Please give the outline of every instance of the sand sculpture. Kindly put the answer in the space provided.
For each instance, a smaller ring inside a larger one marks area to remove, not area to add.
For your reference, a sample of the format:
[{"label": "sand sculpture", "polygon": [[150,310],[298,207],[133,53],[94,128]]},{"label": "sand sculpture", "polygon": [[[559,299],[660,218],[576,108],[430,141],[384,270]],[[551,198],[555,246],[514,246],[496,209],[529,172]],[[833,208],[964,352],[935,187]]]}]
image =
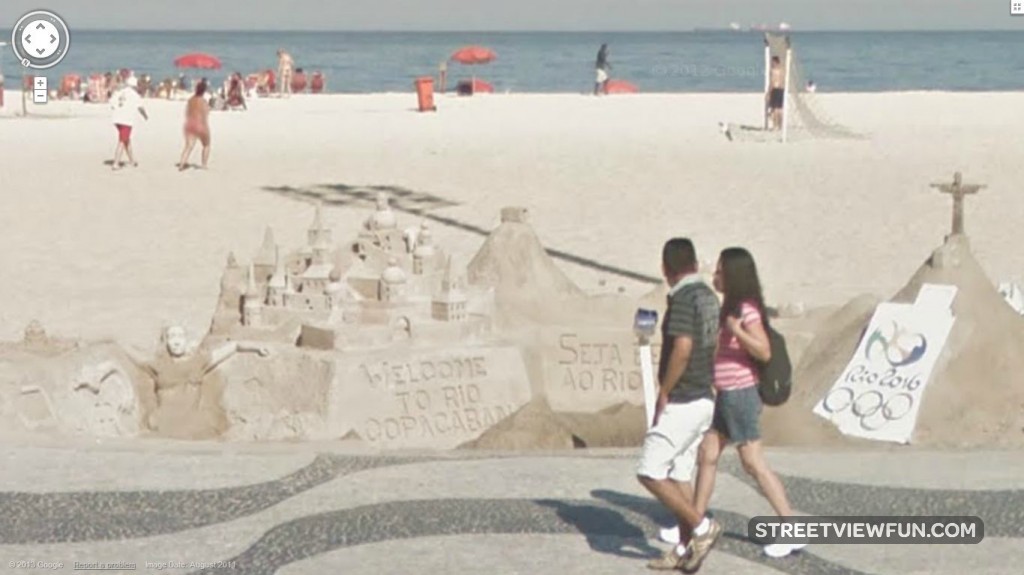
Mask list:
[{"label": "sand sculpture", "polygon": [[24,339],[17,343],[0,344],[0,431],[9,437],[35,433],[100,437],[134,437],[144,432],[144,415],[151,402],[146,395],[144,385],[136,386],[137,376],[126,356],[114,343],[89,343],[55,338],[48,335],[39,322],[33,321],[25,329]]},{"label": "sand sculpture", "polygon": [[[918,416],[913,442],[920,445],[953,447],[976,446],[1024,446],[1024,327],[1024,321],[1003,298],[972,255],[969,239],[964,230],[963,195],[981,186],[964,186],[958,173],[952,185],[936,186],[955,197],[952,231],[890,302],[913,303],[923,284],[951,284],[959,289],[952,308],[956,319],[942,355],[934,371]],[[840,435],[830,424],[812,414],[811,409],[828,391],[855,349],[874,310],[877,299],[867,296],[852,301],[825,321],[796,369],[794,395],[785,407],[766,410],[764,421],[766,437],[771,443],[810,445],[835,444],[873,445]]]},{"label": "sand sculpture", "polygon": [[155,404],[146,419],[148,429],[161,436],[185,439],[205,439],[219,436],[227,429],[227,421],[221,406],[221,392],[219,381],[210,375],[223,363],[239,352],[255,352],[261,357],[269,356],[269,350],[264,346],[232,342],[227,342],[215,347],[202,347],[190,350],[185,327],[174,325],[166,328],[161,335],[162,351],[151,361],[143,361],[133,358],[134,363],[151,378],[154,384]]},{"label": "sand sculpture", "polygon": [[[640,300],[615,294],[588,294],[575,285],[549,256],[523,208],[505,208],[498,224],[465,270],[435,241],[429,224],[406,228],[382,194],[360,230],[347,242],[337,244],[317,205],[304,247],[286,252],[269,230],[251,262],[230,255],[221,280],[221,296],[203,349],[188,350],[180,327],[164,333],[164,350],[151,362],[132,360],[120,348],[55,344],[38,325],[29,328],[17,354],[5,346],[7,382],[0,404],[22,430],[47,428],[70,434],[146,435],[250,441],[358,439],[378,448],[460,448],[505,449],[638,445],[645,431],[639,356],[631,324],[636,307],[661,308],[666,286],[658,286]],[[963,222],[962,201],[972,188],[957,178],[947,188],[956,206],[953,231],[892,301],[912,302],[923,283],[954,284],[960,289],[954,304],[956,322],[923,403],[914,442],[925,445],[1024,444],[1024,321],[1005,301],[972,257]],[[810,411],[849,359],[879,299],[866,295],[833,312],[785,305],[775,325],[787,334],[797,367],[795,392],[787,406],[764,410],[765,437],[771,444],[874,444],[846,438]],[[65,367],[35,378],[37,390],[23,384],[28,348],[36,359],[57,356]],[[19,412],[44,414],[28,422],[12,406],[26,394],[35,402]]]}]

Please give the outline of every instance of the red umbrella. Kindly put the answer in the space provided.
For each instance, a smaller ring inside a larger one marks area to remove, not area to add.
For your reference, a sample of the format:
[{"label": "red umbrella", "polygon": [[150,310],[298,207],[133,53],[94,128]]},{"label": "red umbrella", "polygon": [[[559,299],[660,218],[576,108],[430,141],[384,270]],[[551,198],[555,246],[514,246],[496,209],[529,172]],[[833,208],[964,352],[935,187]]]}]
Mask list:
[{"label": "red umbrella", "polygon": [[489,49],[478,46],[467,46],[458,50],[451,55],[450,60],[463,64],[469,65],[490,63],[497,58],[496,53]]},{"label": "red umbrella", "polygon": [[214,56],[202,53],[193,53],[179,57],[174,61],[174,65],[179,68],[219,69],[221,68],[221,61]]},{"label": "red umbrella", "polygon": [[617,94],[638,93],[639,91],[635,85],[629,82],[622,80],[609,80],[607,84],[607,94]]},{"label": "red umbrella", "polygon": [[[458,50],[451,55],[450,60],[463,64],[468,65],[486,64],[494,61],[497,57],[496,53],[489,49],[479,46],[466,46]],[[476,81],[475,76],[472,79],[474,89],[473,92],[476,93]]]}]

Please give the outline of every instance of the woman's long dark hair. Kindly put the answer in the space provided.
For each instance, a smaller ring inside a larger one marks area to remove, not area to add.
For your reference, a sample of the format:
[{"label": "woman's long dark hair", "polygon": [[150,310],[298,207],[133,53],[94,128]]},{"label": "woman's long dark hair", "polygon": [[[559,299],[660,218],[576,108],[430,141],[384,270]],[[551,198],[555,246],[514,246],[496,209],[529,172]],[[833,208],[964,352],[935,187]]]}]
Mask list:
[{"label": "woman's long dark hair", "polygon": [[761,284],[753,256],[744,248],[734,247],[723,250],[720,255],[721,271],[721,278],[724,290],[724,298],[721,310],[721,321],[724,323],[726,317],[731,316],[739,317],[742,303],[752,299],[766,324],[767,320]]}]

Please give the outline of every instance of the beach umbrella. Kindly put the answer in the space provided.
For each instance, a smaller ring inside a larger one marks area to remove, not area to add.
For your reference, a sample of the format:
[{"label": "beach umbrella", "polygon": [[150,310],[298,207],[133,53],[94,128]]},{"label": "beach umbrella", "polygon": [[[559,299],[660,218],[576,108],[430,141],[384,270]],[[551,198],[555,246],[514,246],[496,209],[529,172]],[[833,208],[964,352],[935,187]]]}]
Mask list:
[{"label": "beach umbrella", "polygon": [[450,60],[463,64],[468,65],[487,64],[497,59],[496,53],[489,49],[479,46],[466,46],[456,51],[451,55]]},{"label": "beach umbrella", "polygon": [[174,65],[179,68],[217,69],[220,69],[222,65],[220,60],[214,56],[202,53],[192,53],[181,56],[174,61]]},{"label": "beach umbrella", "polygon": [[[498,58],[495,52],[487,48],[479,46],[467,46],[457,50],[450,56],[450,60],[465,65],[477,65],[490,63]],[[474,94],[475,92],[476,79],[474,75],[471,80],[474,86]]]},{"label": "beach umbrella", "polygon": [[609,80],[607,84],[607,94],[621,94],[638,93],[639,91],[636,85],[623,80]]}]

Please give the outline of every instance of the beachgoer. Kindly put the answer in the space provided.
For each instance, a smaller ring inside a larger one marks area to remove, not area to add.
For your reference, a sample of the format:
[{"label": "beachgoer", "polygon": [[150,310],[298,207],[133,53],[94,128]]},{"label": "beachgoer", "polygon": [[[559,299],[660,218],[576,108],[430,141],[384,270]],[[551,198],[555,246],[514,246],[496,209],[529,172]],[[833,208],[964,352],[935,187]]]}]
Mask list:
[{"label": "beachgoer", "polygon": [[812,93],[816,92],[816,86],[814,82],[812,81],[808,81],[806,87],[806,91],[810,93]]},{"label": "beachgoer", "polygon": [[442,94],[446,92],[447,67],[447,61],[442,61],[439,65],[439,83],[438,81],[439,88],[438,92]]},{"label": "beachgoer", "polygon": [[782,116],[785,96],[784,83],[784,73],[778,56],[773,56],[771,61],[770,76],[770,88],[768,94],[766,94],[767,106],[772,130],[777,130],[781,129],[782,123]]},{"label": "beachgoer", "polygon": [[191,85],[189,80],[183,72],[179,77],[177,85],[177,89],[183,92],[187,93],[191,91]]},{"label": "beachgoer", "polygon": [[696,253],[691,240],[676,237],[666,243],[662,252],[663,274],[669,286],[667,311],[662,321],[662,348],[658,376],[660,387],[653,422],[645,437],[641,458],[637,468],[638,480],[664,505],[670,509],[680,524],[686,526],[687,543],[674,546],[661,557],[647,564],[650,569],[695,571],[699,567],[722,533],[722,526],[696,509],[691,481],[701,440],[712,423],[715,402],[713,396],[714,360],[720,309],[718,300],[712,289],[699,277]]},{"label": "beachgoer", "polygon": [[241,74],[237,72],[231,76],[227,93],[227,104],[229,108],[236,108],[240,107],[244,110],[247,110]]},{"label": "beachgoer", "polygon": [[210,143],[211,137],[208,119],[209,117],[210,107],[205,98],[207,87],[206,82],[200,82],[196,87],[195,93],[189,100],[186,107],[186,116],[184,129],[185,139],[185,147],[178,166],[181,171],[187,169],[189,159],[197,141],[201,142],[203,147],[202,154],[202,168],[207,169],[210,152]]},{"label": "beachgoer", "polygon": [[134,157],[131,145],[131,136],[137,114],[141,114],[148,122],[148,115],[143,105],[142,99],[137,91],[137,80],[133,77],[126,80],[126,85],[115,93],[112,98],[113,122],[118,132],[118,143],[113,160],[112,169],[117,171],[122,165],[121,159],[123,153],[127,155],[128,160],[133,167],[139,165]]},{"label": "beachgoer", "polygon": [[292,87],[291,87],[294,65],[294,61],[291,55],[282,49],[277,51],[279,62],[279,72],[278,76],[280,94],[291,93]]},{"label": "beachgoer", "polygon": [[597,55],[595,66],[596,76],[594,91],[594,95],[598,95],[602,93],[607,94],[608,83],[611,66],[607,59],[608,55],[608,44],[602,44]]},{"label": "beachgoer", "polygon": [[[743,468],[757,483],[762,493],[780,517],[789,517],[793,515],[784,487],[778,477],[769,467],[763,453],[759,422],[762,406],[758,390],[758,362],[767,362],[771,356],[771,349],[766,329],[767,319],[761,287],[754,259],[745,248],[729,248],[722,252],[714,275],[714,287],[724,296],[721,309],[714,384],[717,392],[712,428],[704,437],[699,450],[695,505],[697,513],[706,513],[713,491],[719,458],[726,443],[736,444]],[[764,547],[764,553],[771,557],[779,558],[803,548],[806,544],[785,544],[773,543]],[[672,534],[663,534],[663,539],[673,540]]]}]

